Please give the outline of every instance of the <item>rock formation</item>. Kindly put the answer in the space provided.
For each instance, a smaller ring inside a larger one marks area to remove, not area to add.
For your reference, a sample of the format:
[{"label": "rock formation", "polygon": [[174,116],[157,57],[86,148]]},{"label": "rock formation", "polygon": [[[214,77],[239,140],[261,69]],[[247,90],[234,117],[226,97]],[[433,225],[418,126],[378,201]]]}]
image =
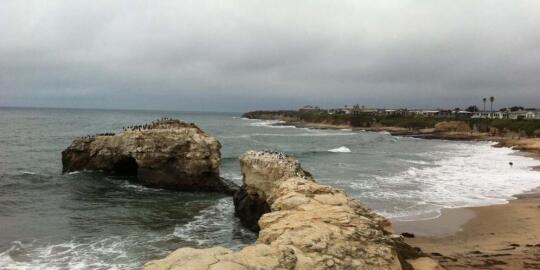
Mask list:
[{"label": "rock formation", "polygon": [[444,121],[437,123],[434,128],[435,128],[435,132],[464,132],[468,133],[472,131],[471,130],[470,126],[466,123],[462,121]]},{"label": "rock formation", "polygon": [[235,196],[236,213],[243,219],[247,216],[248,226],[256,218],[243,210],[245,206],[263,209],[265,204],[271,212],[262,214],[258,222],[260,230],[257,242],[236,252],[220,247],[203,249],[183,248],[177,250],[165,258],[149,262],[143,268],[147,270],[178,269],[190,270],[207,269],[305,269],[309,270],[322,269],[362,269],[366,270],[395,269],[413,269],[414,260],[422,255],[420,251],[405,244],[399,236],[391,234],[389,222],[336,189],[316,183],[309,173],[305,172],[296,160],[279,153],[250,151],[241,156],[240,160],[244,183],[240,191],[243,196]]},{"label": "rock formation", "polygon": [[178,190],[193,191],[212,191],[233,194],[237,188],[234,184],[219,177],[220,155],[220,143],[193,124],[171,119],[162,119],[149,124],[127,128],[120,134],[105,133],[94,136],[88,136],[74,140],[70,146],[62,152],[63,172],[83,170],[101,170],[126,175],[135,176],[140,183],[147,186]]},{"label": "rock formation", "polygon": [[240,157],[240,166],[243,179],[243,184],[238,192],[234,195],[235,215],[239,217],[243,225],[252,230],[258,232],[259,228],[258,221],[262,215],[271,211],[270,205],[273,200],[272,196],[272,192],[276,184],[282,180],[294,177],[301,177],[305,179],[313,180],[310,174],[302,169],[298,161],[279,153],[271,154],[268,151],[264,152],[248,152]]}]

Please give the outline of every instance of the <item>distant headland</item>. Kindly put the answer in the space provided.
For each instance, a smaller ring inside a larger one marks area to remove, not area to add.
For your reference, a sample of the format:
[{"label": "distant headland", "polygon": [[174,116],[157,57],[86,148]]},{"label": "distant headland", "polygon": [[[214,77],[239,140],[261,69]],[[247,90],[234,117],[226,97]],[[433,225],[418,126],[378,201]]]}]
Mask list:
[{"label": "distant headland", "polygon": [[407,135],[428,138],[459,139],[483,139],[496,136],[513,138],[534,137],[540,137],[540,110],[533,108],[525,108],[518,106],[497,110],[481,111],[475,106],[471,106],[464,110],[457,108],[452,110],[440,109],[433,110],[404,108],[398,109],[370,108],[358,105],[326,109],[315,106],[305,106],[297,110],[255,111],[243,113],[243,118],[280,121],[275,125],[291,125],[299,127],[304,127],[330,129],[337,129],[350,128],[371,131],[387,131],[394,135]]}]

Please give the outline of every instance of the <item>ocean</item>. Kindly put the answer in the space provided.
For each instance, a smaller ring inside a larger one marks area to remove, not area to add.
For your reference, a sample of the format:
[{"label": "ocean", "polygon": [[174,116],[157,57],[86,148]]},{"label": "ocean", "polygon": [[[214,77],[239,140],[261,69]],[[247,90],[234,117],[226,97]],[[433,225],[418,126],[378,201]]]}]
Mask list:
[{"label": "ocean", "polygon": [[163,257],[179,247],[205,247],[217,245],[238,249],[255,241],[256,235],[243,228],[233,214],[232,198],[218,194],[178,192],[143,187],[129,179],[98,172],[76,172],[62,175],[61,153],[76,136],[107,132],[120,132],[123,126],[146,123],[165,116],[195,123],[223,143],[221,176],[241,183],[238,156],[249,149],[282,151],[300,160],[304,168],[312,173],[317,181],[343,190],[384,216],[397,220],[411,220],[436,218],[442,209],[505,203],[514,195],[540,186],[540,173],[530,168],[540,163],[509,148],[495,148],[493,142],[469,142],[419,139],[372,132],[354,132],[350,130],[320,130],[273,125],[275,121],[241,119],[240,113],[222,113],[57,109],[0,108],[0,269],[138,269],[147,261]]}]

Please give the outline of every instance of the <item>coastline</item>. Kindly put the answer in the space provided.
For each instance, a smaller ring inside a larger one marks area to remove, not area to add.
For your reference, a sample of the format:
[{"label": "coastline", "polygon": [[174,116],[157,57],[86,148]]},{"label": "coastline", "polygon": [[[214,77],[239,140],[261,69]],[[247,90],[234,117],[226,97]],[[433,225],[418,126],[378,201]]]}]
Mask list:
[{"label": "coastline", "polygon": [[[420,248],[447,269],[540,269],[540,202],[540,188],[514,196],[517,198],[505,204],[500,204],[485,206],[448,209],[443,209],[440,216],[434,219],[410,221],[392,221],[393,226],[396,233],[402,233],[406,232],[414,234],[415,238],[406,238],[406,243]],[[380,127],[358,128],[347,125],[339,125],[284,121],[277,125],[287,125],[302,128],[329,129],[349,129],[353,131],[386,132],[398,136],[408,136],[425,139],[459,140],[470,141],[492,141],[498,143],[493,147],[508,147],[518,150],[520,154],[540,160],[540,138],[522,138],[514,136],[501,137],[492,135],[488,133],[468,132],[437,132],[433,129],[418,130],[414,131],[396,127]],[[540,165],[532,169],[540,170]]]},{"label": "coastline", "polygon": [[[540,187],[529,191],[515,195],[515,199],[505,204],[500,204],[485,206],[448,209],[443,209],[440,216],[434,219],[413,221],[392,221],[396,233],[402,233],[406,232],[414,234],[415,238],[406,238],[406,243],[420,248],[447,269],[451,270],[472,269],[540,269],[540,209]],[[529,150],[520,150],[522,154],[540,160],[539,148],[533,148],[525,143],[539,143],[540,139],[523,139],[522,145]],[[499,143],[498,147],[507,147],[507,142]],[[532,169],[540,171],[540,166]]]}]

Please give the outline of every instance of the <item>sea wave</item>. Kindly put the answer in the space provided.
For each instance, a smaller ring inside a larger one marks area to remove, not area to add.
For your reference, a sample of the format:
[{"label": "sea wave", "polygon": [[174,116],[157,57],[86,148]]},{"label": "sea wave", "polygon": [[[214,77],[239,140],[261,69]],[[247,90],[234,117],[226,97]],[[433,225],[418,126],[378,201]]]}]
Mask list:
[{"label": "sea wave", "polygon": [[279,128],[296,128],[295,126],[289,125],[281,125],[285,123],[285,121],[277,120],[257,120],[257,122],[253,122],[248,124],[248,125],[256,127],[260,127]]},{"label": "sea wave", "polygon": [[340,147],[328,150],[328,152],[341,153],[350,153],[351,151],[348,147],[342,146]]},{"label": "sea wave", "polygon": [[[214,205],[203,210],[191,221],[185,224],[176,227],[174,231],[173,235],[183,240],[191,243],[197,246],[207,246],[219,244],[234,249],[239,249],[253,242],[256,238],[256,234],[248,230],[241,226],[238,219],[234,215],[234,206],[231,198],[222,198]],[[233,239],[229,239],[232,231]]]},{"label": "sea wave", "polygon": [[[441,151],[431,153],[431,157],[435,158],[434,162],[416,161],[408,161],[415,164],[400,173],[388,176],[376,176],[379,189],[372,194],[364,193],[366,195],[393,201],[411,202],[414,206],[393,212],[388,211],[385,213],[388,217],[405,218],[425,212],[431,212],[440,213],[441,208],[454,208],[480,206],[505,203],[513,199],[515,195],[533,189],[540,185],[540,173],[531,169],[532,166],[540,165],[538,160],[520,155],[516,155],[516,151],[509,148],[494,148],[491,143],[482,143],[472,144],[465,143],[463,144],[441,145]],[[509,162],[513,162],[513,166],[509,166]]]},{"label": "sea wave", "polygon": [[[84,241],[74,240],[53,244],[46,244],[35,241],[24,243],[20,241],[13,241],[9,249],[0,253],[0,269],[42,269],[49,270],[72,269],[135,269],[141,266],[140,258],[133,258],[128,255],[129,248],[146,248],[151,245],[151,241],[165,241],[157,237],[143,242],[139,241],[135,238],[127,237],[114,236],[91,241]],[[162,254],[165,255],[167,251],[162,249]]]}]

